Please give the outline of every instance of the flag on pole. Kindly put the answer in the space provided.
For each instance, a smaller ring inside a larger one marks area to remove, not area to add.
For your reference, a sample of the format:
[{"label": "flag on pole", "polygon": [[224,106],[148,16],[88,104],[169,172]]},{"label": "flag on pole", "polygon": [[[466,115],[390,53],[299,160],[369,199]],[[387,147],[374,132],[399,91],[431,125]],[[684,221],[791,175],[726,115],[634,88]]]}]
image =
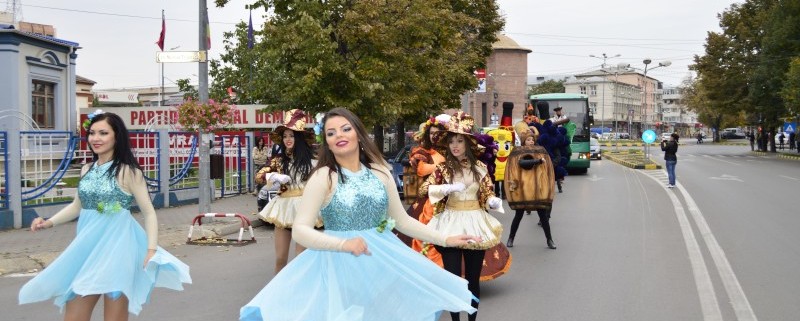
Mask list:
[{"label": "flag on pole", "polygon": [[156,43],[162,52],[163,51],[164,51],[165,31],[165,21],[164,10],[162,10],[162,28],[160,34],[159,40]]},{"label": "flag on pole", "polygon": [[252,49],[254,46],[254,38],[252,20],[252,10],[250,10],[250,14],[248,28],[248,46],[247,44],[248,49]]},{"label": "flag on pole", "polygon": [[207,7],[206,10],[204,17],[205,21],[206,37],[206,50],[210,50],[211,48],[211,37],[210,26]]}]

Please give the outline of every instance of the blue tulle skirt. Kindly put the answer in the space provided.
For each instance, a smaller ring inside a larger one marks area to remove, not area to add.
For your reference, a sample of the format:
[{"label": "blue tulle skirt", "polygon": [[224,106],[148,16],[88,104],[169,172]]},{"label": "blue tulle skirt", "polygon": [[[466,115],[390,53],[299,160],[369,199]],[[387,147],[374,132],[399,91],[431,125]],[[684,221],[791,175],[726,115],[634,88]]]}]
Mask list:
[{"label": "blue tulle skirt", "polygon": [[23,304],[42,301],[53,298],[56,305],[63,309],[64,305],[76,296],[104,294],[116,299],[123,294],[129,299],[128,311],[137,316],[146,302],[153,287],[161,287],[177,290],[183,290],[182,283],[191,283],[188,266],[159,246],[156,253],[144,268],[143,264],[147,251],[147,238],[144,230],[126,209],[113,214],[102,214],[94,210],[82,209],[77,226],[77,236],[53,263],[23,286],[19,294],[19,303]]},{"label": "blue tulle skirt", "polygon": [[309,249],[301,253],[283,269],[246,305],[240,309],[240,321],[258,320],[271,321],[295,320],[300,321],[433,321],[443,311],[465,311],[472,313],[477,310],[471,307],[472,295],[467,287],[467,281],[448,272],[404,244],[390,231],[380,233],[373,229],[359,231],[326,231],[324,232],[345,239],[361,236],[366,241],[371,255],[355,256],[346,252],[325,251]]}]

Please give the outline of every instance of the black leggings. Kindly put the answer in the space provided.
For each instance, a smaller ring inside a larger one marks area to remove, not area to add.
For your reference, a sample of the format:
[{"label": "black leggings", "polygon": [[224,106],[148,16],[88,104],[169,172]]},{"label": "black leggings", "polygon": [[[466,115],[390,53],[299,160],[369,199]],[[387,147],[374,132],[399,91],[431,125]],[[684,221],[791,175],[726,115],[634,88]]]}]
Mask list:
[{"label": "black leggings", "polygon": [[[458,276],[461,276],[462,260],[463,258],[464,276],[468,283],[468,288],[475,298],[480,298],[480,278],[483,261],[485,254],[485,250],[470,250],[457,248],[436,246],[436,248],[442,256],[443,265],[446,270]],[[459,313],[450,312],[452,321],[460,321]],[[468,316],[468,320],[472,321],[476,320],[477,312]],[[473,300],[472,306],[477,309],[479,303]]]},{"label": "black leggings", "polygon": [[[551,212],[551,208],[550,210],[536,210],[547,240],[551,240],[552,239],[549,221]],[[514,219],[513,219],[510,232],[509,237],[513,239],[517,231],[522,218],[523,218],[525,210],[516,210]]]}]

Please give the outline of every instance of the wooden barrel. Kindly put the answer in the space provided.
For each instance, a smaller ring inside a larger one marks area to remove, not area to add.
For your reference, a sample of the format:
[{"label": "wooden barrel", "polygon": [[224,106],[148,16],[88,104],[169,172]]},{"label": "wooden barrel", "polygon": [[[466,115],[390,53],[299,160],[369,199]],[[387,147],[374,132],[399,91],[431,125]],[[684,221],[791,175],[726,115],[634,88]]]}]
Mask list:
[{"label": "wooden barrel", "polygon": [[416,175],[416,171],[413,167],[409,166],[403,166],[403,184],[404,200],[405,204],[410,205],[416,201],[418,194],[418,190],[424,181],[424,179]]},{"label": "wooden barrel", "polygon": [[[533,146],[531,147],[515,147],[509,156],[504,178],[505,178],[504,190],[510,207],[515,210],[526,210],[549,209],[551,208],[555,193],[555,176],[552,161],[547,152],[542,146]],[[520,159],[528,165],[532,162],[543,159],[542,163],[533,166],[520,166]]]}]

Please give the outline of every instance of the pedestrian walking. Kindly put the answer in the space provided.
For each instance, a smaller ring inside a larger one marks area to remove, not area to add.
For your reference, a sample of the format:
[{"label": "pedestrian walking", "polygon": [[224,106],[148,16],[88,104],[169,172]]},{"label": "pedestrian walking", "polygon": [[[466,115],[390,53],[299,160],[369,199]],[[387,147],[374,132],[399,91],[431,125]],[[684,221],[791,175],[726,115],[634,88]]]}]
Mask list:
[{"label": "pedestrian walking", "polygon": [[[409,162],[412,169],[416,176],[416,181],[422,184],[434,170],[437,165],[445,161],[444,156],[437,151],[432,142],[432,137],[439,131],[446,130],[450,115],[443,114],[436,117],[432,117],[422,124],[420,131],[414,135],[414,140],[420,144],[414,148],[409,156]],[[428,223],[434,215],[434,210],[429,198],[425,195],[418,194],[416,200],[408,209],[409,215],[424,224]],[[431,245],[417,239],[412,239],[410,244],[412,249],[425,255],[439,266],[443,266],[441,256],[437,250]]]},{"label": "pedestrian walking", "polygon": [[785,135],[783,132],[781,132],[778,137],[779,143],[779,149],[783,150],[784,149]]},{"label": "pedestrian walking", "polygon": [[[547,151],[542,146],[536,146],[536,133],[531,131],[528,127],[523,124],[523,126],[515,126],[516,131],[523,145],[516,149],[514,154],[525,153],[531,155],[548,155]],[[542,228],[545,234],[547,247],[551,249],[556,249],[551,233],[549,221],[552,208],[552,198],[549,203],[546,203],[531,199],[529,202],[537,213],[539,217],[539,224]],[[541,175],[533,175],[534,179],[540,179],[530,186],[536,186],[537,190],[522,194],[535,196],[548,194],[552,197],[552,193],[547,193],[553,190],[553,181],[551,173],[541,173]],[[514,240],[520,223],[527,209],[515,209],[515,214],[510,231],[506,246],[510,248],[513,247]],[[542,156],[542,159],[531,159],[531,169],[535,166],[543,166],[543,168],[538,170],[553,172],[552,161]],[[510,167],[506,170],[506,176],[511,176],[515,169],[520,170],[520,163],[509,163]],[[507,177],[507,181],[513,181],[513,178]],[[520,178],[519,179],[531,178],[530,177]]]},{"label": "pedestrian walking", "polygon": [[675,167],[677,163],[677,158],[676,154],[678,149],[678,144],[679,136],[675,133],[671,133],[669,141],[661,141],[661,150],[665,152],[664,159],[666,163],[666,168],[668,176],[669,181],[667,187],[670,188],[674,188],[676,183],[675,171]]},{"label": "pedestrian walking", "polygon": [[795,149],[796,139],[796,133],[794,132],[790,132],[788,136],[788,140],[789,150],[791,150]]},{"label": "pedestrian walking", "polygon": [[[262,168],[256,175],[256,180],[261,184],[269,186],[280,185],[278,195],[267,204],[258,214],[261,219],[275,226],[274,233],[275,261],[275,274],[286,266],[292,238],[291,231],[297,212],[297,208],[311,171],[316,164],[316,160],[311,147],[314,142],[314,133],[306,129],[306,115],[302,110],[293,109],[285,113],[283,124],[277,127],[271,134],[272,141],[277,143],[284,152],[272,158],[269,165]],[[296,255],[301,253],[305,248],[299,242],[295,248]],[[315,227],[321,227],[323,223],[319,219]]]},{"label": "pedestrian walking", "polygon": [[[57,306],[64,308],[64,320],[90,320],[94,308],[102,295],[105,320],[127,320],[129,313],[139,315],[143,304],[149,301],[150,292],[154,286],[182,290],[182,283],[191,283],[188,266],[162,248],[158,246],[158,223],[142,171],[131,150],[129,134],[122,119],[118,115],[97,110],[90,115],[84,126],[89,147],[92,151],[94,161],[82,167],[77,195],[72,202],[49,219],[38,217],[32,221],[31,230],[38,231],[69,222],[80,216],[75,237],[62,253],[45,269],[21,288],[18,303],[23,304],[53,299]],[[130,214],[130,207],[134,199],[144,217],[144,230]]]},{"label": "pedestrian walking", "polygon": [[[253,174],[258,173],[260,169],[266,165],[269,158],[269,150],[266,146],[264,139],[259,135],[255,140],[255,144],[252,152],[253,166]],[[258,184],[254,179],[255,184],[255,188],[253,194],[257,195],[263,185]],[[255,175],[252,176],[255,177]]]},{"label": "pedestrian walking", "polygon": [[753,131],[750,131],[748,135],[747,134],[749,142],[750,143],[751,151],[754,151],[755,149],[755,140],[756,136]]},{"label": "pedestrian walking", "polygon": [[[240,320],[368,320],[411,321],[434,320],[442,310],[476,312],[470,305],[472,297],[464,280],[440,268],[402,243],[391,231],[393,227],[410,236],[441,246],[462,246],[481,243],[481,238],[465,235],[445,236],[409,217],[403,207],[387,163],[368,135],[363,123],[351,112],[343,108],[335,108],[327,113],[322,121],[324,139],[321,144],[319,162],[308,181],[299,207],[292,234],[295,240],[309,249],[299,255],[280,272],[246,305],[240,311]],[[319,215],[325,223],[325,232],[315,230],[314,225]]]},{"label": "pedestrian walking", "polygon": [[[455,275],[465,277],[469,284],[469,289],[476,298],[480,298],[480,282],[486,251],[501,244],[502,225],[497,219],[488,213],[486,209],[502,209],[502,200],[495,196],[493,185],[486,166],[477,159],[482,153],[484,147],[478,144],[472,129],[474,125],[474,118],[462,111],[457,111],[450,119],[447,130],[437,132],[434,138],[435,143],[445,157],[445,161],[437,166],[420,189],[420,194],[427,195],[434,206],[434,216],[428,223],[429,227],[446,235],[463,233],[479,236],[482,241],[454,247],[435,246],[441,254],[444,268]],[[459,313],[451,313],[451,319],[455,321],[459,320]],[[476,320],[477,313],[468,315],[469,320]],[[478,301],[474,301],[472,306],[478,309]],[[510,261],[503,265],[508,269]]]}]

